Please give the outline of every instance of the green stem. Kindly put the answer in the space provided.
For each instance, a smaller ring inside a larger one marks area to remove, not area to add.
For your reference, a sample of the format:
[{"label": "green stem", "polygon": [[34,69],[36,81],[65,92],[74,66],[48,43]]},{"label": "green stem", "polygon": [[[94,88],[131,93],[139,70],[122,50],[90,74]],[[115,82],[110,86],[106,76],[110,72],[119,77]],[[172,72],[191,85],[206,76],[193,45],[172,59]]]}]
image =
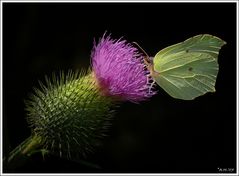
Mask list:
[{"label": "green stem", "polygon": [[9,171],[10,169],[11,171],[23,165],[25,165],[24,164],[35,150],[36,150],[40,147],[42,143],[41,142],[41,137],[37,136],[31,136],[28,138],[19,145],[12,151],[11,151],[9,155],[3,159],[3,162],[5,169]]},{"label": "green stem", "polygon": [[[3,161],[5,172],[14,172],[16,169],[21,167],[22,166],[29,160],[30,156],[36,152],[43,151],[41,147],[42,143],[42,141],[41,137],[34,135],[32,136],[31,136],[25,140],[13,150],[9,153],[9,155],[4,158]],[[91,168],[98,169],[102,168],[101,167],[93,163],[78,159],[79,160],[75,160],[71,159],[74,161],[81,164]]]}]

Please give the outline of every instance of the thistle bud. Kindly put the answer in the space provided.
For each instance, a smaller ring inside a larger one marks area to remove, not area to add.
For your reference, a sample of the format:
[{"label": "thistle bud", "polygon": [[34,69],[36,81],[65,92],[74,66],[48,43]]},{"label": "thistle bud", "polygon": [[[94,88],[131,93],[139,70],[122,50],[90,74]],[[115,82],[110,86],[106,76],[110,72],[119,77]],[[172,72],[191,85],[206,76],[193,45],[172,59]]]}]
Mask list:
[{"label": "thistle bud", "polygon": [[110,123],[110,118],[112,113],[110,108],[112,104],[110,98],[101,95],[95,81],[93,75],[89,73],[85,75],[81,73],[74,73],[70,72],[65,76],[62,71],[58,79],[54,74],[51,81],[46,77],[46,86],[40,82],[41,89],[36,89],[29,99],[26,103],[27,117],[29,123],[32,129],[33,134],[41,137],[44,148],[53,152],[58,152],[60,156],[65,155],[69,157],[73,154],[81,153],[79,154],[84,155],[94,150],[94,146],[99,139],[103,137]]}]

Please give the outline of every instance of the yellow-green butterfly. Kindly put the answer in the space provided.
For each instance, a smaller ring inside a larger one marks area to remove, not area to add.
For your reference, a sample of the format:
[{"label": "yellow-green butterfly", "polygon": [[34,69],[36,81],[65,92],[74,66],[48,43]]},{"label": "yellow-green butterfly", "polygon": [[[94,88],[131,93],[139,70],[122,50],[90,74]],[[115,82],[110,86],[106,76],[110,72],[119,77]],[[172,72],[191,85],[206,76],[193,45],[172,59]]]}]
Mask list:
[{"label": "yellow-green butterfly", "polygon": [[180,43],[165,48],[158,52],[152,60],[148,56],[145,60],[148,67],[155,82],[162,88],[171,96],[178,99],[191,100],[208,92],[215,92],[215,85],[218,72],[219,71],[218,58],[219,51],[226,42],[217,37],[207,34],[202,34],[190,38]]}]

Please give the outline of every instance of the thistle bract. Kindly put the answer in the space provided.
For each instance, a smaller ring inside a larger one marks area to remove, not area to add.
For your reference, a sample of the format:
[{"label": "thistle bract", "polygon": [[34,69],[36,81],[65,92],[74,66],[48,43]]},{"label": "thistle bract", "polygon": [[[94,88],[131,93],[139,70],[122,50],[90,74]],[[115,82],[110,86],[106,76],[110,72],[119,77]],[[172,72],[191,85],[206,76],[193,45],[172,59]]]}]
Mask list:
[{"label": "thistle bract", "polygon": [[62,73],[58,79],[53,74],[53,80],[46,79],[47,86],[41,85],[41,89],[35,89],[35,92],[27,102],[27,106],[26,109],[28,113],[27,115],[29,123],[33,130],[33,134],[41,137],[42,143],[47,150],[71,157],[72,154],[80,153],[81,155],[85,155],[93,150],[99,139],[103,137],[110,123],[111,112],[110,107],[112,104],[108,97],[105,97],[100,94],[91,73],[86,76],[82,76],[82,74],[69,72],[65,77]]}]

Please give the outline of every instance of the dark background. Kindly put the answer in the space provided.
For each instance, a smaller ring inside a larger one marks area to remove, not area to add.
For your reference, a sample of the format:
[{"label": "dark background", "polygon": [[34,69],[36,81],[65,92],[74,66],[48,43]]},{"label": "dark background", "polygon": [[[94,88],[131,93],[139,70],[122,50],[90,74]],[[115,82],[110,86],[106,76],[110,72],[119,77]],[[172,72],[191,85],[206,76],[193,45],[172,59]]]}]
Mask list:
[{"label": "dark background", "polygon": [[[216,93],[209,93],[192,101],[185,101],[173,99],[158,87],[158,94],[149,101],[138,104],[126,103],[122,104],[118,110],[108,137],[104,142],[104,147],[88,158],[89,161],[100,165],[103,169],[93,169],[78,163],[50,155],[43,160],[41,156],[36,154],[26,165],[15,170],[15,172],[31,172],[36,173],[49,172],[62,173],[87,172],[99,173],[103,172],[110,173],[221,173],[220,169],[226,169],[230,168],[236,170],[236,3],[158,3],[110,4],[106,3],[96,4],[77,3],[79,4],[67,3],[42,4],[36,3],[3,3],[3,118],[4,156],[31,134],[25,119],[24,102],[33,86],[38,86],[38,80],[43,80],[45,74],[49,75],[51,72],[61,70],[88,68],[90,63],[90,55],[94,37],[97,41],[106,30],[116,39],[122,36],[130,42],[135,41],[139,43],[149,55],[154,56],[159,50],[198,34],[208,33],[221,38],[228,43],[220,50],[219,61],[220,68],[216,85]],[[4,172],[9,172],[5,168]]]}]

